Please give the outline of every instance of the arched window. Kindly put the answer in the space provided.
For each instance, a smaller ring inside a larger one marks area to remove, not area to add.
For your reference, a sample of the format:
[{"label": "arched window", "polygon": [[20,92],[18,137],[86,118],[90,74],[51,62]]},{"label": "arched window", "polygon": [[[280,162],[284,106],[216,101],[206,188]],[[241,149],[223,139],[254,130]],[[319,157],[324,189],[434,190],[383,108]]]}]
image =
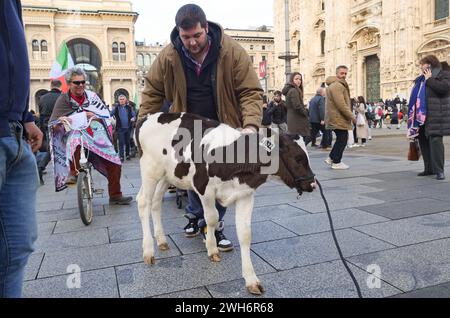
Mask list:
[{"label": "arched window", "polygon": [[117,42],[113,42],[112,47],[112,51],[113,61],[119,61],[119,47]]},{"label": "arched window", "polygon": [[48,45],[46,40],[42,40],[41,42],[41,46],[39,47],[41,47],[41,51],[43,52],[47,52],[48,50]]},{"label": "arched window", "polygon": [[144,66],[144,56],[142,54],[138,54],[137,58],[137,62],[138,66],[142,66],[140,67]]},{"label": "arched window", "polygon": [[326,30],[322,31],[320,35],[321,41],[321,55],[325,55],[325,43],[326,35],[326,31],[324,31]]},{"label": "arched window", "polygon": [[449,0],[435,0],[435,20],[437,20],[444,19],[449,17]]},{"label": "arched window", "polygon": [[31,47],[33,48],[33,52],[39,52],[39,41],[37,40],[33,40],[31,43]]},{"label": "arched window", "polygon": [[145,67],[149,67],[151,64],[151,58],[150,54],[146,54],[144,58],[144,65]]},{"label": "arched window", "polygon": [[120,60],[122,61],[126,61],[126,46],[124,42],[121,42],[120,45],[119,50],[120,48],[119,54],[120,52]]},{"label": "arched window", "polygon": [[46,60],[48,56],[48,45],[46,40],[42,40],[41,43],[40,47],[41,51],[41,55],[43,60]]},{"label": "arched window", "polygon": [[37,59],[41,58],[39,56],[40,50],[39,41],[37,40],[32,40],[32,53],[33,59]]}]

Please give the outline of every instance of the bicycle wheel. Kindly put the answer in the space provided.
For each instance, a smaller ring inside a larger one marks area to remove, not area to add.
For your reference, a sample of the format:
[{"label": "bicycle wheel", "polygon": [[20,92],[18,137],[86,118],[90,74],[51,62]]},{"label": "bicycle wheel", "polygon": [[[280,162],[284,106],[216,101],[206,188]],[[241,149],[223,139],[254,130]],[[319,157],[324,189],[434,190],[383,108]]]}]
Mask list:
[{"label": "bicycle wheel", "polygon": [[83,171],[79,173],[77,182],[78,204],[81,219],[83,223],[87,226],[91,224],[93,219],[93,198],[91,178],[90,174]]}]

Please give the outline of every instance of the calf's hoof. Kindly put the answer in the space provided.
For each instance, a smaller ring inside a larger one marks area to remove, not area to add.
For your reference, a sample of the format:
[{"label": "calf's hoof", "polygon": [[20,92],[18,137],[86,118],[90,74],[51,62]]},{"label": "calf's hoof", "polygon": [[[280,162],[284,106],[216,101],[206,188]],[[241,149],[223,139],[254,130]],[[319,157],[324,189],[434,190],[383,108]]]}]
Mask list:
[{"label": "calf's hoof", "polygon": [[254,295],[262,295],[264,293],[264,289],[262,285],[259,283],[256,284],[248,286],[247,287],[248,292]]},{"label": "calf's hoof", "polygon": [[145,265],[155,265],[155,260],[154,256],[144,256],[144,261]]},{"label": "calf's hoof", "polygon": [[162,244],[161,244],[158,246],[159,250],[164,251],[165,251],[169,250],[169,246],[168,243],[164,243]]},{"label": "calf's hoof", "polygon": [[217,254],[212,254],[214,255],[210,256],[210,258],[212,262],[216,262],[217,263],[221,261],[221,259],[219,255]]}]

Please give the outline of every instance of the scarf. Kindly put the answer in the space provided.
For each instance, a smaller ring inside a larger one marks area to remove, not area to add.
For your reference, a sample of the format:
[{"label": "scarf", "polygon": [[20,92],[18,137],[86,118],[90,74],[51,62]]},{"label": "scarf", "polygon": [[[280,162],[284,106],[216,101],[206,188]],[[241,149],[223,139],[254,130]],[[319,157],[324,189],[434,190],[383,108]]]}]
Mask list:
[{"label": "scarf", "polygon": [[420,127],[424,125],[426,120],[427,113],[428,107],[426,97],[426,84],[425,77],[422,75],[416,80],[415,85],[412,91],[410,99],[408,115],[408,127],[407,138],[417,138],[419,134]]}]

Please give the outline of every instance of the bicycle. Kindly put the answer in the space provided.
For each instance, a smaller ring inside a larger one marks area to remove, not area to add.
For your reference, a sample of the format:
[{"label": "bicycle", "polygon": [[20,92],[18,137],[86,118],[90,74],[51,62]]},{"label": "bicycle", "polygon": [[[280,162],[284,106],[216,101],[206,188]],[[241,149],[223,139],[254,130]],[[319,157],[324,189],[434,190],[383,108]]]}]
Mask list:
[{"label": "bicycle", "polygon": [[[77,188],[78,206],[82,222],[87,226],[91,224],[93,220],[93,206],[94,194],[102,194],[104,189],[95,189],[92,174],[92,164],[88,161],[85,150],[83,140],[83,136],[84,135],[80,134],[81,141],[80,146],[81,147],[77,182]],[[66,120],[62,120],[67,128],[73,131],[81,131],[86,129],[90,127],[92,121],[95,117],[94,116],[90,118],[86,127],[75,128]]]}]

